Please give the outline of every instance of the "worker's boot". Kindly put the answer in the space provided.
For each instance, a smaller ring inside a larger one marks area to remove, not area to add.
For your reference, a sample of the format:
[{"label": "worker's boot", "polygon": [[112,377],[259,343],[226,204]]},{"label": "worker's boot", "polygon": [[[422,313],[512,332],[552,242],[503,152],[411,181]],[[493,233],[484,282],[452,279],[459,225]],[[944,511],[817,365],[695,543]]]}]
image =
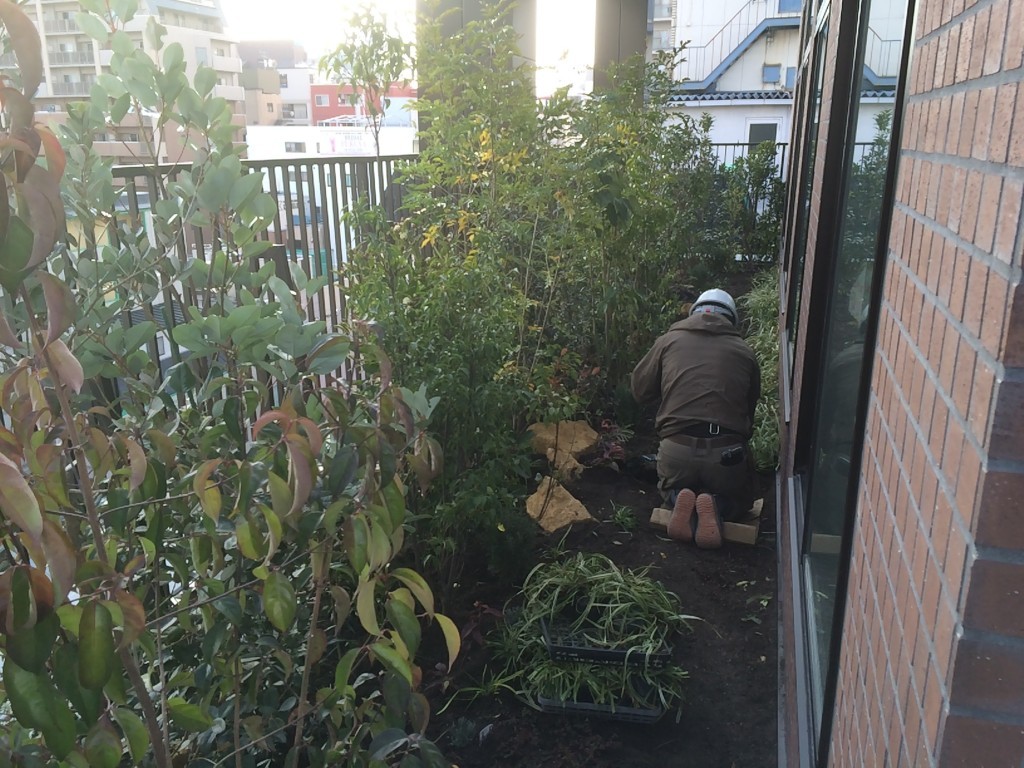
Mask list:
[{"label": "worker's boot", "polygon": [[694,535],[694,524],[695,494],[691,489],[686,488],[679,490],[667,528],[668,535],[674,539],[686,543],[692,542]]},{"label": "worker's boot", "polygon": [[722,530],[721,523],[714,497],[710,494],[702,493],[695,499],[696,517],[696,524],[694,538],[696,546],[703,549],[713,549],[720,548],[722,544]]}]

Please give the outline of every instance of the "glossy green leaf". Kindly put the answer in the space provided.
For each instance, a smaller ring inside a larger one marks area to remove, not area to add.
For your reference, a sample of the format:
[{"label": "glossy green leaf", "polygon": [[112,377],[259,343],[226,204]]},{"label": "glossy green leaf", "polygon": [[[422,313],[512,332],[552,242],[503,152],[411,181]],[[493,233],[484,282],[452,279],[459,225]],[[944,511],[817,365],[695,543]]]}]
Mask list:
[{"label": "glossy green leaf", "polygon": [[3,671],[4,688],[15,718],[23,725],[29,728],[39,729],[49,718],[49,708],[54,697],[49,690],[49,682],[45,675],[33,673],[18,666],[9,656],[5,661]]},{"label": "glossy green leaf", "polygon": [[366,632],[373,636],[378,636],[381,632],[376,612],[375,601],[375,589],[377,582],[376,578],[367,578],[361,574],[356,594],[356,611],[358,619]]},{"label": "glossy green leaf", "polygon": [[115,649],[113,634],[113,623],[111,615],[107,608],[100,602],[94,600],[88,602],[84,607],[79,627],[79,681],[82,687],[92,690],[102,689],[110,679],[115,665],[114,655]]},{"label": "glossy green leaf", "polygon": [[193,490],[199,498],[203,513],[215,521],[219,519],[222,503],[222,496],[217,484],[210,479],[211,474],[222,462],[218,459],[212,459],[203,463],[197,472],[193,482]]},{"label": "glossy green leaf", "polygon": [[410,608],[405,603],[395,599],[389,599],[386,604],[386,610],[389,620],[399,633],[409,652],[410,657],[414,657],[419,647],[422,631],[418,619]]},{"label": "glossy green leaf", "polygon": [[357,572],[361,572],[368,562],[368,549],[370,537],[370,528],[363,514],[353,514],[346,519],[343,525],[344,536],[343,541],[346,553],[353,567]]},{"label": "glossy green leaf", "polygon": [[444,635],[449,657],[448,668],[450,670],[461,649],[461,636],[456,626],[448,617],[435,612],[434,616]]},{"label": "glossy green leaf", "polygon": [[90,726],[96,722],[102,710],[104,702],[102,691],[95,691],[83,688],[78,681],[78,649],[74,644],[65,644],[58,647],[53,656],[53,677],[57,686],[86,725]]},{"label": "glossy green leaf", "polygon": [[180,697],[170,697],[167,702],[169,714],[174,724],[186,731],[193,732],[199,732],[207,730],[213,723],[211,716],[196,704],[191,703]]},{"label": "glossy green leaf", "polygon": [[343,691],[350,684],[350,680],[352,668],[358,656],[362,649],[358,648],[350,648],[336,665],[334,686],[339,691]]},{"label": "glossy green leaf", "polygon": [[265,581],[263,589],[263,599],[264,611],[271,624],[281,632],[285,632],[292,624],[295,618],[297,608],[295,591],[289,580],[279,572],[272,572]]},{"label": "glossy green leaf", "polygon": [[351,598],[348,592],[340,586],[332,585],[329,589],[333,599],[335,607],[335,620],[336,632],[339,632],[349,615],[351,610]]},{"label": "glossy green leaf", "polygon": [[141,718],[129,709],[119,707],[114,710],[113,715],[124,734],[127,741],[133,762],[137,764],[141,764],[149,748],[149,735],[145,725]]},{"label": "glossy green leaf", "polygon": [[27,274],[26,268],[31,257],[34,241],[33,230],[18,216],[10,216],[6,236],[0,240],[0,285],[10,294],[16,294],[24,279]]},{"label": "glossy green leaf", "polygon": [[120,738],[108,722],[104,719],[94,725],[87,734],[84,744],[84,752],[90,768],[117,768],[123,753],[123,746]]},{"label": "glossy green leaf", "polygon": [[431,589],[422,576],[408,568],[397,568],[390,572],[390,575],[398,579],[413,593],[429,616],[434,614],[434,601]]},{"label": "glossy green leaf", "polygon": [[50,657],[60,625],[60,621],[56,613],[52,613],[39,620],[31,628],[21,630],[13,634],[8,635],[6,649],[8,656],[16,662],[21,668],[34,673],[42,672],[46,663]]}]

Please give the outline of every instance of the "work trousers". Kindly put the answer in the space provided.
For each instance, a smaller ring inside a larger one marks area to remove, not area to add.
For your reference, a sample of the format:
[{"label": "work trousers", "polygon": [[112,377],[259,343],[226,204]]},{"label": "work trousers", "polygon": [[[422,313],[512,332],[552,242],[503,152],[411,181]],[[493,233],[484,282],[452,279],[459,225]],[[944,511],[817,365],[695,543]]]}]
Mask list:
[{"label": "work trousers", "polygon": [[[683,437],[685,444],[668,439],[660,441],[657,459],[659,486],[666,504],[680,489],[689,488],[697,494],[710,493],[716,497],[716,505],[723,519],[732,521],[744,518],[752,506],[755,494],[754,469],[749,449],[744,441],[738,437],[733,441],[720,437],[708,439]],[[722,453],[738,447],[744,448],[744,458],[737,463],[729,466],[721,464]]]}]

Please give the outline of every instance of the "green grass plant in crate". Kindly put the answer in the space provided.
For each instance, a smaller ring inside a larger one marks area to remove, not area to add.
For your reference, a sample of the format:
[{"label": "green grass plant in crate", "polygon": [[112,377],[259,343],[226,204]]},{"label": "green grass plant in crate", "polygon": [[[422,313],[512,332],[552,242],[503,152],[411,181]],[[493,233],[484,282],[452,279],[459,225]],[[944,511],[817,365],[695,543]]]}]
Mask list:
[{"label": "green grass plant in crate", "polygon": [[652,721],[679,702],[686,671],[671,662],[672,639],[696,617],[683,614],[678,599],[645,572],[620,569],[604,555],[579,553],[565,560],[538,565],[530,574],[506,614],[512,617],[496,643],[496,656],[506,662],[506,673],[517,676],[517,687],[528,701],[550,712],[561,709],[639,721]]}]

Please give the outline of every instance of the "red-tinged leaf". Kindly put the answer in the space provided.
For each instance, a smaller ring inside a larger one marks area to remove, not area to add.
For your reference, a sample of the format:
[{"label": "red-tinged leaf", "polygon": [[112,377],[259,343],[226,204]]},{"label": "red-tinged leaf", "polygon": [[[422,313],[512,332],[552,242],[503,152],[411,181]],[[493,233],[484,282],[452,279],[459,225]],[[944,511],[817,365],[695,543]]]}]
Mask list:
[{"label": "red-tinged leaf", "polygon": [[168,468],[174,467],[177,462],[177,447],[174,441],[163,432],[157,429],[151,429],[145,433],[152,445],[156,450],[162,463]]},{"label": "red-tinged leaf", "polygon": [[130,438],[125,438],[125,444],[128,456],[130,471],[130,490],[134,491],[144,482],[148,465],[148,461],[142,447],[134,440]]},{"label": "red-tinged leaf", "polygon": [[260,416],[253,425],[253,438],[257,438],[262,429],[269,424],[273,422],[283,422],[286,424],[290,422],[290,416],[279,410],[270,410]]},{"label": "red-tinged leaf", "polygon": [[319,456],[322,449],[324,440],[321,432],[317,424],[310,419],[303,417],[295,419],[296,424],[300,427],[305,434],[313,456]]},{"label": "red-tinged leaf", "polygon": [[44,169],[36,164],[27,170],[25,180],[18,188],[27,204],[30,225],[34,235],[32,250],[27,266],[31,268],[42,264],[52,251],[55,244],[64,233],[65,223],[64,209],[58,181]]},{"label": "red-tinged leaf", "polygon": [[108,721],[102,720],[94,725],[87,735],[84,744],[84,751],[89,768],[117,768],[123,753],[122,741]]},{"label": "red-tinged leaf", "polygon": [[70,290],[64,282],[47,272],[41,271],[37,275],[42,286],[47,310],[47,328],[46,345],[59,338],[74,322],[77,312],[77,306]]},{"label": "red-tinged leaf", "polygon": [[434,616],[444,635],[448,652],[449,659],[448,668],[450,670],[461,649],[461,637],[459,632],[454,623],[447,617],[437,612]]},{"label": "red-tinged leaf", "polygon": [[137,640],[145,630],[146,620],[145,609],[141,601],[132,593],[122,589],[117,589],[114,595],[115,601],[121,609],[123,616],[123,631],[120,646],[125,647]]},{"label": "red-tinged leaf", "polygon": [[84,385],[84,372],[81,364],[68,348],[62,340],[58,339],[45,348],[45,352],[48,357],[51,368],[51,376],[56,380],[69,387],[76,393],[80,393]]},{"label": "red-tinged leaf", "polygon": [[42,548],[45,554],[53,584],[55,600],[55,605],[60,605],[67,596],[74,584],[77,567],[77,559],[76,550],[73,546],[67,534],[61,526],[51,520],[45,520],[42,532]]},{"label": "red-tinged leaf", "polygon": [[[34,108],[31,100],[20,91],[10,86],[0,88],[0,104],[11,115],[10,128],[10,134],[21,136],[32,124],[34,116]],[[32,162],[36,162],[30,146],[26,145],[28,154],[24,155]],[[19,181],[24,177],[19,173],[18,179]]]},{"label": "red-tinged leaf", "polygon": [[[10,208],[9,204],[0,206],[0,232],[4,233],[4,239],[6,239],[6,234],[8,231],[10,220]],[[5,173],[0,173],[0,200],[7,201],[8,187]],[[2,103],[2,96],[0,96],[0,103]]]},{"label": "red-tinged leaf", "polygon": [[52,131],[46,126],[38,125],[36,129],[42,143],[47,162],[47,170],[59,181],[63,176],[67,161],[66,155],[58,139]]},{"label": "red-tinged leaf", "polygon": [[0,19],[2,19],[18,62],[18,69],[21,75],[25,96],[33,97],[42,80],[43,67],[40,36],[35,26],[22,9],[9,0],[0,0]]},{"label": "red-tinged leaf", "polygon": [[194,491],[199,498],[204,513],[215,521],[219,519],[222,503],[221,493],[217,485],[210,480],[210,475],[222,462],[218,459],[211,459],[202,464],[195,477],[193,484]]},{"label": "red-tinged leaf", "polygon": [[33,538],[38,539],[43,535],[43,518],[36,497],[18,466],[4,455],[0,453],[0,513]]},{"label": "red-tinged leaf", "polygon": [[408,588],[421,604],[428,615],[434,615],[434,601],[431,589],[422,576],[408,568],[396,568],[389,574],[398,579]]},{"label": "red-tinged leaf", "polygon": [[288,517],[292,518],[306,503],[312,490],[313,481],[312,458],[309,454],[309,448],[302,439],[290,434],[286,439],[288,452],[290,461],[289,466],[294,495]]},{"label": "red-tinged leaf", "polygon": [[[16,350],[23,346],[9,325],[4,315],[0,314],[0,345],[6,346]],[[6,209],[7,205],[0,205],[0,209]],[[4,199],[2,196],[0,200]]]}]

